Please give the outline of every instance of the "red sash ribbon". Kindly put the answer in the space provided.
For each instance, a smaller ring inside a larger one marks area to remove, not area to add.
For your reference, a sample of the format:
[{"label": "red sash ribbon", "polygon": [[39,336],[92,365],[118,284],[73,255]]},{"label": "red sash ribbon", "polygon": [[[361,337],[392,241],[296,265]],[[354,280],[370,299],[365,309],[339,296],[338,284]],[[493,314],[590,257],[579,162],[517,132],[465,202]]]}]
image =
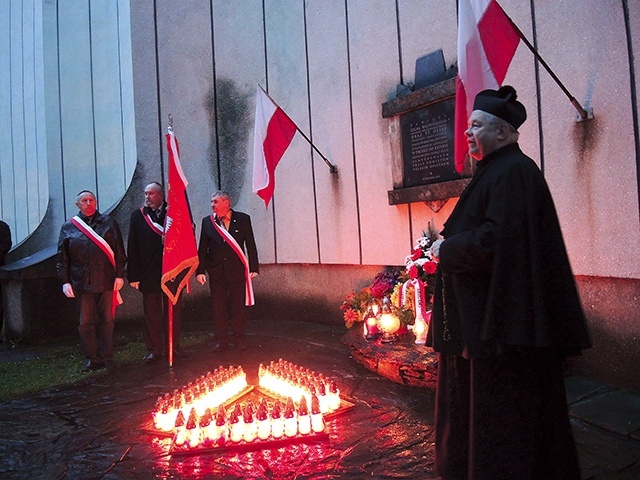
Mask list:
[{"label": "red sash ribbon", "polygon": [[407,289],[412,286],[414,290],[414,311],[417,317],[419,311],[425,319],[427,318],[426,305],[425,300],[424,302],[425,294],[424,284],[420,278],[415,278],[406,281],[402,286],[400,291],[399,304],[401,306],[406,306],[407,300]]},{"label": "red sash ribbon", "polygon": [[164,227],[161,225],[155,222],[151,219],[150,215],[145,213],[144,211],[144,207],[141,207],[140,210],[146,222],[151,229],[153,231],[159,235],[164,237]]},{"label": "red sash ribbon", "polygon": [[[110,261],[115,270],[116,266],[115,255],[111,247],[99,234],[78,216],[74,216],[70,220],[73,224],[91,240],[103,251]],[[124,303],[119,290],[113,290],[113,312],[115,316],[115,310],[117,306]]]},{"label": "red sash ribbon", "polygon": [[216,222],[214,215],[212,214],[210,218],[212,224],[216,230],[229,244],[243,264],[245,271],[245,284],[246,282],[245,291],[246,295],[245,306],[251,306],[255,304],[255,302],[252,284],[252,280],[250,275],[249,264],[244,251],[230,233]]}]

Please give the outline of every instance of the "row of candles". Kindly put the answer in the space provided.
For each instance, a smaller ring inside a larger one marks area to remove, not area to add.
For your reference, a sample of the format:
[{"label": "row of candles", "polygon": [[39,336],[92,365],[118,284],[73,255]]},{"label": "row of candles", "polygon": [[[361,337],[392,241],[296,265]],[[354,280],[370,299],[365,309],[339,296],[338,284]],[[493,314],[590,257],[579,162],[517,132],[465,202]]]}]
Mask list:
[{"label": "row of candles", "polygon": [[314,394],[312,398],[311,411],[308,407],[304,395],[296,408],[290,396],[284,405],[280,400],[276,400],[270,406],[263,397],[256,408],[254,403],[250,400],[242,404],[236,403],[227,418],[224,406],[220,405],[214,417],[208,407],[202,417],[198,417],[193,407],[187,420],[179,411],[176,421],[174,433],[174,445],[179,448],[192,448],[227,445],[231,442],[236,443],[243,441],[249,443],[258,439],[262,440],[277,439],[322,432],[325,428],[324,418],[320,410],[318,398]]},{"label": "row of candles", "polygon": [[281,359],[277,362],[272,362],[268,365],[261,364],[259,368],[259,386],[267,391],[285,398],[290,396],[296,403],[300,403],[302,398],[306,399],[307,404],[312,403],[312,398],[315,394],[319,400],[320,409],[322,414],[330,413],[340,408],[340,393],[335,381],[329,379],[324,375],[296,365],[290,362]]},{"label": "row of candles", "polygon": [[245,371],[240,367],[232,366],[227,368],[221,367],[204,375],[182,388],[158,398],[153,414],[154,425],[159,430],[166,432],[174,431],[179,413],[185,418],[193,410],[198,417],[202,417],[207,408],[216,410],[218,406],[222,405],[242,392],[248,387]]},{"label": "row of candles", "polygon": [[241,395],[248,387],[245,371],[240,367],[218,368],[183,387],[158,399],[153,415],[155,427],[161,431],[173,432],[175,445],[191,448],[204,445],[244,441],[250,442],[256,439],[280,438],[324,430],[324,415],[338,409],[341,404],[339,390],[335,382],[320,374],[281,359],[259,367],[259,384],[261,388],[286,400],[285,404],[278,399],[271,405],[263,398],[257,408],[250,400],[241,406],[238,402],[227,417],[224,404]]}]

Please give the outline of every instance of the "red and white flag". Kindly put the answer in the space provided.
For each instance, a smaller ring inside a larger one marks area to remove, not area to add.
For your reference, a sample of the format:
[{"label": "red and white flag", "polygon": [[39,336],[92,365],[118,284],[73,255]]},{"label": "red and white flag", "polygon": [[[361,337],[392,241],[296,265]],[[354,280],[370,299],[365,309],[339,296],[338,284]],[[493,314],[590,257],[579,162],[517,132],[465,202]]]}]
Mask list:
[{"label": "red and white flag", "polygon": [[297,126],[286,114],[266,93],[258,84],[257,88],[254,133],[253,192],[263,199],[267,208],[273,195],[275,187],[275,169],[291,142],[297,130]]},{"label": "red and white flag", "polygon": [[198,258],[195,235],[186,189],[188,183],[181,166],[179,152],[179,145],[172,131],[166,135],[169,160],[168,177],[167,213],[164,230],[164,246],[162,266],[161,288],[175,306],[183,288],[188,285],[189,280],[198,266]]},{"label": "red and white flag", "polygon": [[458,75],[456,83],[456,95],[454,141],[454,151],[455,167],[458,172],[462,172],[468,148],[465,133],[467,122],[472,111],[475,97],[480,91],[487,89],[497,89],[501,86],[520,40],[518,33],[497,1],[493,0],[458,0]]}]

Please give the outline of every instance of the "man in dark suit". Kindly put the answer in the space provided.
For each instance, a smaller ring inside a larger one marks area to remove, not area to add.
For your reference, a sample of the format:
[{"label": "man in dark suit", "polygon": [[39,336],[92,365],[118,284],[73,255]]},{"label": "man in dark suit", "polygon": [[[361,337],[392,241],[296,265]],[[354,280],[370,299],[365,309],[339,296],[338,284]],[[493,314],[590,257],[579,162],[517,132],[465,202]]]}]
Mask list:
[{"label": "man in dark suit", "polygon": [[[144,189],[145,199],[145,206],[133,212],[131,216],[128,243],[128,271],[127,275],[130,285],[142,293],[145,324],[145,343],[149,354],[143,359],[147,363],[152,363],[159,360],[164,356],[166,348],[163,338],[163,322],[168,311],[167,296],[161,291],[164,227],[167,211],[163,186],[156,182],[152,182]],[[173,336],[174,354],[178,357],[183,357],[187,354],[180,349],[181,317],[180,299],[173,309]]]},{"label": "man in dark suit", "polygon": [[251,281],[259,272],[257,251],[249,215],[231,209],[231,200],[228,192],[218,191],[212,195],[211,204],[213,214],[203,219],[200,240],[198,249],[199,265],[196,278],[203,286],[206,281],[205,271],[209,277],[214,323],[215,341],[213,351],[221,351],[229,347],[228,325],[231,320],[235,344],[239,350],[247,350],[245,333],[247,314],[246,307],[254,304]]}]

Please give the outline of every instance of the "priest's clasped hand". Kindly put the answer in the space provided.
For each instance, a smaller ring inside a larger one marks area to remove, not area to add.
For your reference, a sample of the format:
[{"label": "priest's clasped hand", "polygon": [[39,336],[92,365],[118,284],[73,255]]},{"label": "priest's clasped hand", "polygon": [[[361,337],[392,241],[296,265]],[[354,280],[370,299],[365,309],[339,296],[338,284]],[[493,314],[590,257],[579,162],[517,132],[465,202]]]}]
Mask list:
[{"label": "priest's clasped hand", "polygon": [[437,262],[439,261],[439,253],[440,247],[442,243],[445,240],[441,239],[436,239],[433,243],[430,248],[430,252],[432,256],[434,261]]}]

